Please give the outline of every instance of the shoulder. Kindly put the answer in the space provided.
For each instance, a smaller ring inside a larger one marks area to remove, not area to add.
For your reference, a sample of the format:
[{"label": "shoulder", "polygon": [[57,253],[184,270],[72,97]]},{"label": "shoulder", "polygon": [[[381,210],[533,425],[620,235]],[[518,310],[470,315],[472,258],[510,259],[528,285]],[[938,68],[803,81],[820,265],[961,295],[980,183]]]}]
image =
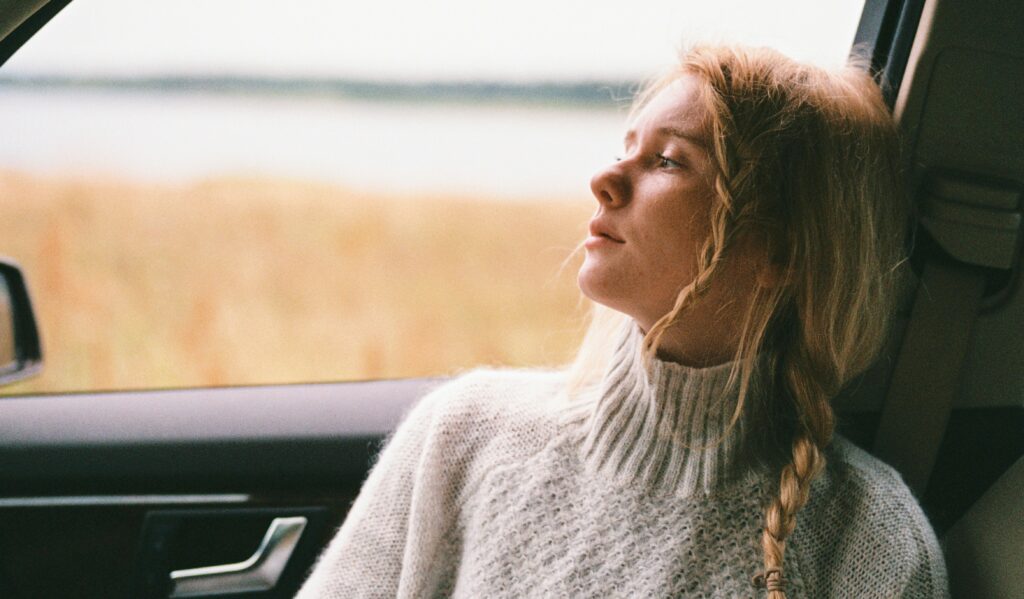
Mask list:
[{"label": "shoulder", "polygon": [[545,394],[561,388],[565,381],[565,371],[552,369],[478,368],[453,377],[444,381],[426,396],[442,402],[460,404],[474,404],[489,398],[505,398],[515,401],[527,400],[537,393]]},{"label": "shoulder", "polygon": [[940,547],[930,524],[914,496],[895,470],[842,437],[837,437],[827,451],[828,465],[825,472],[813,483],[808,503],[799,517],[804,530],[793,542],[799,544],[803,562],[813,570],[811,577],[816,578],[817,596],[859,596],[948,597],[945,567]]},{"label": "shoulder", "polygon": [[919,504],[896,470],[841,436],[837,436],[827,452],[829,466],[820,483],[824,497],[844,496],[846,506],[865,516],[872,516],[869,521],[875,527],[888,532],[891,525],[918,532],[925,536],[934,537],[931,527]]},{"label": "shoulder", "polygon": [[405,427],[424,428],[423,451],[439,460],[449,474],[461,473],[469,479],[500,464],[522,460],[544,448],[560,432],[559,407],[565,384],[564,371],[531,369],[477,369],[444,382],[419,401],[395,435],[400,435]]},{"label": "shoulder", "polygon": [[481,368],[460,375],[442,383],[423,398],[414,409],[429,411],[437,423],[450,427],[465,427],[477,428],[492,423],[516,426],[522,419],[534,425],[537,419],[543,420],[547,415],[556,413],[554,409],[565,384],[564,371],[532,369],[485,369]]}]

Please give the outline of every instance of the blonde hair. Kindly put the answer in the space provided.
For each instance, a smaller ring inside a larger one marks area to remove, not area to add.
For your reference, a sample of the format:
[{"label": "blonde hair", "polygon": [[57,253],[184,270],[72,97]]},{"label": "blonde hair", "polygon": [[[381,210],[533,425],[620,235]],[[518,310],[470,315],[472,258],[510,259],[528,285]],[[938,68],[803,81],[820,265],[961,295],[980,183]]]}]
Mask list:
[{"label": "blonde hair", "polygon": [[[831,71],[798,63],[770,49],[697,45],[681,54],[678,66],[646,87],[633,103],[635,112],[678,78],[692,74],[700,82],[698,100],[706,107],[706,140],[712,164],[714,194],[708,235],[699,253],[696,277],[680,291],[671,310],[646,331],[642,352],[646,364],[654,356],[663,333],[712,286],[723,261],[740,237],[753,233],[782,280],[773,285],[757,285],[745,315],[734,358],[731,382],[739,385],[739,399],[728,434],[742,412],[751,378],[759,360],[766,365],[770,395],[767,411],[774,442],[783,452],[778,491],[766,509],[762,543],[765,569],[755,582],[767,589],[769,599],[785,598],[782,576],[786,541],[795,528],[797,513],[807,501],[811,482],[824,466],[823,449],[829,444],[835,424],[830,399],[854,376],[866,369],[883,345],[897,300],[897,267],[903,262],[907,212],[899,174],[898,135],[880,90],[866,71],[854,65]],[[596,383],[610,355],[609,333],[628,317],[596,306],[591,326],[570,369],[569,395]]]}]

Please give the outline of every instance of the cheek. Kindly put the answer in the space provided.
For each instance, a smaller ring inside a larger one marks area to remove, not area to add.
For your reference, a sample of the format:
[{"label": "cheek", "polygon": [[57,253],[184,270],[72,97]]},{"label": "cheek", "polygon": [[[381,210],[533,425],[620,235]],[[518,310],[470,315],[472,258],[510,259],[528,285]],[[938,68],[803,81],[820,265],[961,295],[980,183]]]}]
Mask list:
[{"label": "cheek", "polygon": [[668,214],[655,221],[658,224],[647,227],[640,239],[644,257],[645,269],[649,275],[680,277],[695,270],[698,254],[703,241],[699,224],[691,214]]},{"label": "cheek", "polygon": [[678,291],[690,283],[696,275],[699,253],[707,233],[707,224],[690,212],[675,211],[661,215],[657,220],[648,221],[658,223],[648,227],[638,241],[638,246],[642,244],[642,259],[639,264],[652,295],[659,304],[673,304]]}]

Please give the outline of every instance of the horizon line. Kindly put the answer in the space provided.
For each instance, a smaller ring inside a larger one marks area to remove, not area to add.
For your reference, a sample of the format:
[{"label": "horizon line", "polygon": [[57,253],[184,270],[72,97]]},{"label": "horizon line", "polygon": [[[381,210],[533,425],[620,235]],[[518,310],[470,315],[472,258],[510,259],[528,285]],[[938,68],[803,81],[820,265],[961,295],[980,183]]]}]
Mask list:
[{"label": "horizon line", "polygon": [[180,75],[176,74],[125,76],[74,76],[64,75],[0,74],[0,86],[47,88],[107,88],[181,92],[257,93],[267,95],[319,95],[361,99],[385,100],[488,101],[532,101],[614,105],[628,103],[640,85],[639,81],[623,79],[567,79],[563,80],[455,79],[414,80],[313,76],[261,76],[228,74]]}]

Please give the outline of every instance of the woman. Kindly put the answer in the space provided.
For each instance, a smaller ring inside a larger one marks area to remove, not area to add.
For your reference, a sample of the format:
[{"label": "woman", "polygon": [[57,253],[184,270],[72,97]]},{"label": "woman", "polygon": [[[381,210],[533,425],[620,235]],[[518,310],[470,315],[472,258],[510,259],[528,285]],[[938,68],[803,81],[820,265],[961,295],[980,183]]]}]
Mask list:
[{"label": "woman", "polygon": [[945,567],[933,531],[898,474],[834,434],[830,398],[877,355],[894,308],[906,213],[898,184],[895,130],[876,86],[858,69],[829,72],[795,63],[770,50],[697,46],[681,57],[679,67],[651,85],[637,100],[622,157],[592,178],[597,207],[578,280],[583,293],[602,306],[569,371],[476,371],[436,390],[416,407],[391,440],[344,523],[299,596],[304,597],[753,597],[946,597]]}]

